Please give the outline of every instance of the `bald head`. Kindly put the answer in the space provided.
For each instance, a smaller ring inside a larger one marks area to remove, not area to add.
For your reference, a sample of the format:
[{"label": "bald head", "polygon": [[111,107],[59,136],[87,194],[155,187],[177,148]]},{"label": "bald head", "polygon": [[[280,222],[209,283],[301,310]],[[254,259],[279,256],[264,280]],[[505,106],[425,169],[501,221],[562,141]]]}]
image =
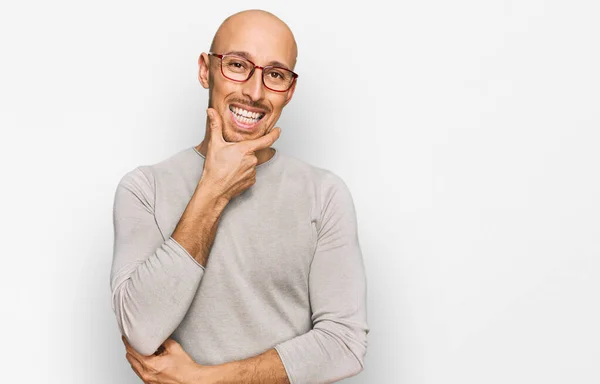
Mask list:
[{"label": "bald head", "polygon": [[210,50],[214,52],[223,53],[231,51],[244,51],[253,50],[251,54],[256,55],[257,60],[262,55],[271,55],[276,54],[282,57],[273,60],[286,60],[291,69],[295,67],[298,51],[294,36],[290,28],[278,17],[266,11],[254,9],[242,11],[232,15],[225,19],[216,32],[212,42]]},{"label": "bald head", "polygon": [[[203,87],[209,90],[208,104],[223,121],[223,138],[228,142],[237,142],[264,136],[274,128],[284,108],[291,100],[296,88],[298,74],[286,72],[282,68],[294,72],[297,56],[297,46],[293,33],[285,23],[271,13],[260,10],[247,10],[229,16],[219,27],[214,36],[209,52],[203,52],[198,59],[198,78]],[[270,149],[264,148],[261,155],[256,154],[259,160],[269,158],[272,154]],[[207,123],[207,137],[210,137],[210,129]],[[203,141],[202,148],[207,149],[207,142]],[[247,62],[254,62],[254,68]],[[241,78],[247,75],[246,79]]]}]

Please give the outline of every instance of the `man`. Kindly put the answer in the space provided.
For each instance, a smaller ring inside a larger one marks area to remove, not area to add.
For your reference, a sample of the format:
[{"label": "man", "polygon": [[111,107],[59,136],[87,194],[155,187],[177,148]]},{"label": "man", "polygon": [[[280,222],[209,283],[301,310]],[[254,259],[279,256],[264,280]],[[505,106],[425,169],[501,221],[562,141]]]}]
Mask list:
[{"label": "man", "polygon": [[205,139],[197,146],[186,149],[154,165],[139,166],[122,177],[116,190],[114,205],[115,242],[111,278],[112,304],[132,368],[145,383],[321,383],[338,381],[362,371],[369,329],[366,319],[366,278],[358,240],[355,208],[347,185],[334,173],[286,155],[271,146],[280,135],[280,129],[274,127],[282,111],[294,94],[298,76],[293,72],[297,54],[296,40],[287,25],[270,13],[253,9],[230,16],[218,29],[209,52],[199,56],[199,81],[209,92],[209,105]]}]

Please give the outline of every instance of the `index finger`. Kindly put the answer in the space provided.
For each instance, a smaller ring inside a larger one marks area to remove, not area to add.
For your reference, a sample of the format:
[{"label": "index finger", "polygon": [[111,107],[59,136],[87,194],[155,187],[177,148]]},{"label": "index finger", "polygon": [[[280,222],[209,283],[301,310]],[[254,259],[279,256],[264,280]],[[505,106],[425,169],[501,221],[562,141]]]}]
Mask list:
[{"label": "index finger", "polygon": [[254,152],[258,150],[270,147],[275,141],[279,138],[281,130],[279,127],[276,127],[270,131],[270,132],[263,136],[255,139],[247,140],[239,143],[244,146],[248,152]]}]

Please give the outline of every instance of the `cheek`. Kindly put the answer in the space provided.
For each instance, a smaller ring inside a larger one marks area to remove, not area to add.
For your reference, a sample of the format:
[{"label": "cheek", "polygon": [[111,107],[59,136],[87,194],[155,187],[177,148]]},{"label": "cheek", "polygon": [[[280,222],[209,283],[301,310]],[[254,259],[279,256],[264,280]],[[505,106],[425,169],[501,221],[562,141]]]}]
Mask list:
[{"label": "cheek", "polygon": [[235,90],[229,89],[231,88],[228,84],[224,84],[219,81],[215,81],[214,85],[210,90],[209,95],[211,106],[220,110],[224,113],[227,112],[226,104],[226,100],[230,95],[235,94]]},{"label": "cheek", "polygon": [[228,95],[234,93],[238,92],[239,87],[237,83],[232,82],[225,79],[218,73],[212,77],[210,92],[216,98],[218,97],[222,99]]},{"label": "cheek", "polygon": [[278,116],[281,112],[285,104],[286,97],[282,94],[279,94],[275,95],[271,95],[274,97],[269,98],[268,102],[271,105],[273,114]]}]

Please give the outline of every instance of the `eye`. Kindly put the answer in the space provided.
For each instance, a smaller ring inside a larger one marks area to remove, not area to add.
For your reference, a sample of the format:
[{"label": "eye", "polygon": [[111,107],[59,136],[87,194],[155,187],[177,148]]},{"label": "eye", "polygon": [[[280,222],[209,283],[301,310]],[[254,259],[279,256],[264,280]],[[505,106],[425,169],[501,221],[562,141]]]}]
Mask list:
[{"label": "eye", "polygon": [[245,67],[243,62],[239,61],[232,60],[228,63],[228,67],[229,66],[233,68],[243,68]]},{"label": "eye", "polygon": [[232,71],[239,72],[248,70],[249,65],[248,62],[243,59],[233,57],[229,57],[222,63],[224,63],[227,69]]},{"label": "eye", "polygon": [[284,81],[288,79],[289,75],[284,70],[278,69],[274,68],[276,69],[271,69],[268,74],[268,75],[271,80]]}]

